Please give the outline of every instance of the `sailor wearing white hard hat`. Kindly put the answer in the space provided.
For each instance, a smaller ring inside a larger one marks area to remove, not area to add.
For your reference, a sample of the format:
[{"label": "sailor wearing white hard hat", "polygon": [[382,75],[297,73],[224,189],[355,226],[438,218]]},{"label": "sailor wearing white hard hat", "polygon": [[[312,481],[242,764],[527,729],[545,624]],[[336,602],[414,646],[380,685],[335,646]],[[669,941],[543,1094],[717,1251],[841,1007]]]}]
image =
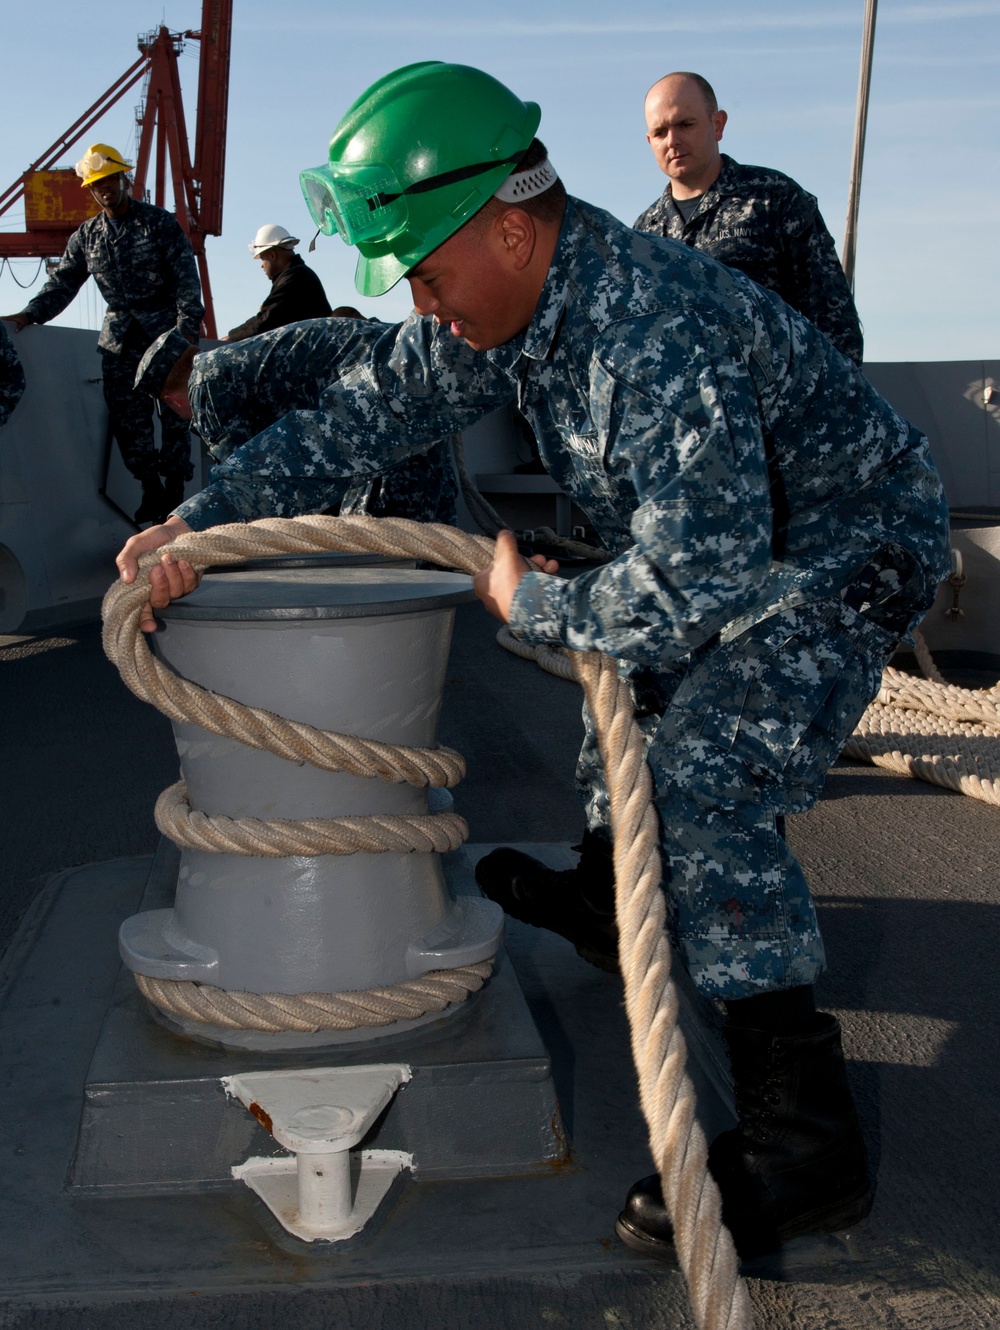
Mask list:
[{"label": "sailor wearing white hard hat", "polygon": [[261,225],[248,247],[251,257],[260,261],[262,269],[272,284],[271,291],[256,314],[228,333],[222,341],[239,341],[266,331],[306,319],[329,316],[332,311],[319,278],[293,250],[300,241],[284,227],[274,223]]}]

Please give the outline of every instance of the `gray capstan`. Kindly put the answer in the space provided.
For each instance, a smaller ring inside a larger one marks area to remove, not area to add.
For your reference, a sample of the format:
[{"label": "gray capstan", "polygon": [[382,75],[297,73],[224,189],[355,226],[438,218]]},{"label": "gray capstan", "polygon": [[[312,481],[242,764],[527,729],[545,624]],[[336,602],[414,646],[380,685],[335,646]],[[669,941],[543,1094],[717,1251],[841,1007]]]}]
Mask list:
[{"label": "gray capstan", "polygon": [[[120,935],[123,960],[139,974],[261,994],[337,993],[399,984],[437,970],[483,962],[496,952],[503,921],[500,908],[474,898],[458,903],[448,896],[437,854],[400,852],[264,856],[184,848],[173,909],[127,920]],[[228,573],[209,577],[194,594],[166,610],[156,650],[174,672],[222,695],[322,730],[419,749],[434,749],[454,608],[472,596],[469,578],[446,572],[327,566]],[[390,783],[288,760],[179,721],[174,729],[191,807],[230,818],[302,819],[432,813],[428,789],[403,782]]]}]

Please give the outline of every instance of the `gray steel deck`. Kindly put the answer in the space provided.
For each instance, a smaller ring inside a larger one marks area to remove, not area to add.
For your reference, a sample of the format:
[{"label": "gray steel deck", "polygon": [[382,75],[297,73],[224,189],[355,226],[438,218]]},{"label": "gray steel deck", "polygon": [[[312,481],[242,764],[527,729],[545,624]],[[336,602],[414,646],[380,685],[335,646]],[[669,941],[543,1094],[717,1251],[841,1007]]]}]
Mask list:
[{"label": "gray steel deck", "polygon": [[[118,981],[117,921],[137,908],[157,840],[151,812],[157,792],[177,775],[169,724],[128,694],[100,652],[98,627],[92,624],[0,643],[3,840],[0,1017],[5,1121],[0,1219],[0,1327],[238,1327],[418,1330],[426,1326],[653,1330],[691,1325],[677,1273],[623,1249],[613,1235],[613,1220],[630,1182],[649,1170],[617,980],[588,967],[561,939],[512,923],[508,937],[510,959],[549,1055],[571,1148],[571,1161],[535,1176],[408,1184],[394,1207],[343,1249],[313,1249],[277,1231],[245,1188],[99,1198],[67,1189],[88,1067]],[[1000,948],[995,867],[1000,815],[981,803],[845,762],[834,770],[818,808],[791,821],[790,836],[812,880],[832,966],[819,991],[823,1006],[839,1013],[879,1187],[873,1215],[850,1236],[803,1242],[787,1251],[781,1278],[751,1278],[759,1325],[770,1330],[967,1330],[1000,1325],[1000,1085],[995,971]],[[556,856],[580,833],[571,775],[580,731],[576,690],[494,647],[492,622],[475,606],[459,611],[441,738],[466,753],[471,771],[455,798],[472,827],[471,856],[498,842],[541,842]]]}]

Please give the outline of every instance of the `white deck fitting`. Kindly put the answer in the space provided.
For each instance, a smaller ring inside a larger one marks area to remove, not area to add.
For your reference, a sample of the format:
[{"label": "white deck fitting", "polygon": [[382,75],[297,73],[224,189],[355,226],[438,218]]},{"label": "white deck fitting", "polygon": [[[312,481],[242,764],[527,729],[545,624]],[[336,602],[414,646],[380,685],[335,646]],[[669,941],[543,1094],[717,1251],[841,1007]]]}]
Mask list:
[{"label": "white deck fitting", "polygon": [[233,1168],[233,1176],[245,1182],[265,1202],[286,1230],[305,1241],[343,1241],[361,1230],[373,1215],[399,1172],[413,1165],[412,1155],[392,1150],[368,1150],[351,1154],[399,1088],[411,1075],[409,1067],[400,1063],[369,1066],[282,1072],[265,1072],[221,1079],[226,1093],[238,1099],[292,1155],[275,1158],[252,1158]]}]

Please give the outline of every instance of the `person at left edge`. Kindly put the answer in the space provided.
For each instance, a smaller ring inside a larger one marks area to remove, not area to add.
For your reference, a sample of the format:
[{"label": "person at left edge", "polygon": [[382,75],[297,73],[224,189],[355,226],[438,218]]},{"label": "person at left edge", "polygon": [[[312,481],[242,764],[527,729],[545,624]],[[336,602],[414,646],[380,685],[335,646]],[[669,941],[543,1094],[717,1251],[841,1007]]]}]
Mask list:
[{"label": "person at left edge", "polygon": [[25,389],[25,376],[15,349],[1,323],[0,325],[0,425],[5,424],[19,401]]},{"label": "person at left edge", "polygon": [[257,312],[221,339],[226,342],[237,342],[294,322],[330,316],[332,312],[320,279],[293,250],[300,241],[279,224],[265,224],[259,228],[253,241],[248,247],[252,258],[260,261],[264,274],[271,283],[271,290]]},{"label": "person at left edge", "polygon": [[127,469],[142,484],[142,500],[134,516],[137,523],[158,522],[182,500],[185,482],[193,476],[189,424],[166,407],[161,411],[161,449],[156,452],[150,397],[134,391],[135,374],[144,352],[158,335],[173,326],[192,344],[197,341],[205,312],[193,250],[173,213],[131,197],[130,165],[113,147],[100,143],[92,145],[75,168],[83,187],[89,189],[102,210],[77,228],[47,283],[22,311],[10,317],[18,334],[28,325],[46,323],[66,308],[91,275],[108,306],[98,342],[102,360],[103,389],[113,433]]}]

